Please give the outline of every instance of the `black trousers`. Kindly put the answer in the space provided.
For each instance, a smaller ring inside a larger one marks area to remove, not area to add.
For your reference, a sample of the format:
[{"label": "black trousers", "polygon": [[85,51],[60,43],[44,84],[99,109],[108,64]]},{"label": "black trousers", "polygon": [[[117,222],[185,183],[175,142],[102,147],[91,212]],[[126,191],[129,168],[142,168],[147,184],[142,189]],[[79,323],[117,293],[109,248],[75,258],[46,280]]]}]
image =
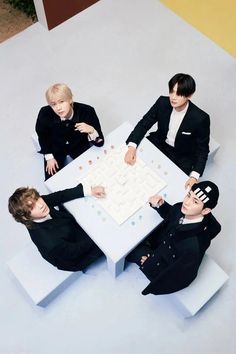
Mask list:
[{"label": "black trousers", "polygon": [[[84,147],[84,149],[75,149],[71,150],[70,147],[71,146],[66,147],[64,152],[60,153],[54,154],[54,158],[55,158],[57,162],[59,167],[57,170],[58,171],[65,167],[67,159],[67,156],[71,157],[72,161],[73,160],[79,156],[85,151],[89,149],[91,147],[90,143],[88,146]],[[48,173],[46,170],[47,162],[44,157],[44,165],[45,181],[53,175],[48,174]]]},{"label": "black trousers", "polygon": [[160,143],[155,139],[155,142],[152,136],[151,135],[146,138],[151,142],[160,150],[172,161],[184,172],[188,175],[191,173],[193,165],[193,157],[190,155],[185,155],[185,156],[177,154],[176,149],[168,144],[164,142]]}]

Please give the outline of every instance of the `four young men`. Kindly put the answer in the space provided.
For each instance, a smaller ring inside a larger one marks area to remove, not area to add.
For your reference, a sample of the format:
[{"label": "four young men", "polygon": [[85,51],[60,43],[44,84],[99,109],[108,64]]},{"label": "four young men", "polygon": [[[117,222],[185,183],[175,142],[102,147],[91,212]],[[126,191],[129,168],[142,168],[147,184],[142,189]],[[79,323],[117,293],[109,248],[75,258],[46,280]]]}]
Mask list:
[{"label": "four young men", "polygon": [[[150,205],[163,217],[164,221],[158,229],[153,231],[151,236],[127,256],[128,261],[137,263],[150,282],[143,294],[162,294],[174,292],[188,286],[196,276],[203,256],[211,241],[220,232],[221,226],[210,212],[217,204],[219,193],[217,186],[209,181],[197,183],[204,170],[209,150],[210,120],[208,115],[192,103],[190,99],[195,91],[195,80],[189,75],[180,73],[175,75],[169,82],[169,97],[161,96],[136,126],[127,139],[128,150],[125,156],[125,162],[131,165],[135,164],[138,145],[151,127],[157,123],[157,130],[149,134],[148,139],[164,153],[189,176],[186,182],[185,187],[190,189],[183,202],[171,206],[158,195],[149,198]],[[53,208],[67,201],[89,195],[99,198],[105,197],[105,190],[102,186],[92,187],[90,191],[84,191],[81,183],[77,187],[42,196],[33,188],[18,188],[9,199],[9,210],[15,220],[24,224],[27,228],[33,241],[41,254],[46,260],[60,269],[75,271],[83,269],[102,254],[100,250],[67,211]],[[73,103],[71,90],[65,84],[57,84],[49,88],[46,95],[49,106],[44,107],[40,110],[36,125],[41,151],[45,156],[45,175],[46,179],[63,167],[67,153],[74,158],[89,148],[91,143],[99,146],[103,145],[104,140],[99,121],[93,108],[79,103]]]}]

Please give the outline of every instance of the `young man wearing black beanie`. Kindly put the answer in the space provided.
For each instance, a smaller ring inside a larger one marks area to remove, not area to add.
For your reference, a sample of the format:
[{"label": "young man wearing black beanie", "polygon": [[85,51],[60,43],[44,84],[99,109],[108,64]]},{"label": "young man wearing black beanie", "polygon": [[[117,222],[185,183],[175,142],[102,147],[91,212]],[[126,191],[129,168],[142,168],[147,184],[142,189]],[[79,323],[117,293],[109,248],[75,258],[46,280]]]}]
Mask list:
[{"label": "young man wearing black beanie", "polygon": [[177,203],[172,206],[165,201],[160,195],[155,195],[149,198],[150,206],[156,210],[164,220],[160,226],[142,243],[128,255],[127,260],[130,262],[134,262],[140,266],[140,269],[146,276],[150,280],[150,284],[143,290],[142,294],[146,295],[150,293],[157,295],[171,293],[182,289],[186,287],[194,280],[196,276],[203,257],[212,240],[221,231],[221,226],[210,211],[217,205],[219,194],[218,187],[213,183],[209,181],[205,181],[193,185],[191,190],[187,194],[182,203]]}]

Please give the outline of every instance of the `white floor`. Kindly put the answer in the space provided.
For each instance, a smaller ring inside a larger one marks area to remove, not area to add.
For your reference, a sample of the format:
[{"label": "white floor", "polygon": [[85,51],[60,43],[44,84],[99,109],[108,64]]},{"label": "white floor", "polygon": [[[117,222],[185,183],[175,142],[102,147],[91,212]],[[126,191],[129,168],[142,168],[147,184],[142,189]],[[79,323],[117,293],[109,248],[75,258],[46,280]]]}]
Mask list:
[{"label": "white floor", "polygon": [[[175,15],[156,0],[101,0],[96,4],[50,32],[46,31],[40,24],[35,24],[23,32],[0,45],[1,125],[0,133],[1,145],[1,201],[0,274],[1,283],[0,324],[0,354],[101,354],[159,353],[164,354],[236,354],[235,327],[236,304],[235,259],[236,240],[233,223],[235,216],[236,174],[235,159],[236,143],[234,102],[236,95],[235,83],[236,71],[236,60],[225,51]],[[215,213],[222,225],[222,232],[212,244],[209,252],[213,257],[230,276],[229,282],[198,315],[190,319],[183,319],[166,297],[142,296],[141,292],[147,281],[134,265],[128,266],[123,274],[114,280],[107,271],[105,261],[100,262],[89,269],[88,273],[75,282],[45,309],[33,306],[7,269],[6,262],[29,242],[29,237],[24,227],[14,222],[7,210],[7,198],[19,186],[27,185],[34,186],[44,193],[42,162],[32,147],[31,136],[39,108],[45,104],[44,93],[48,86],[56,82],[66,82],[72,89],[76,100],[94,105],[106,134],[125,120],[135,124],[153,103],[160,94],[167,94],[167,83],[170,77],[179,71],[193,74],[197,83],[197,92],[192,100],[211,115],[211,133],[221,146],[214,163],[206,168],[205,177],[213,180],[219,185],[221,193],[220,201]]]}]

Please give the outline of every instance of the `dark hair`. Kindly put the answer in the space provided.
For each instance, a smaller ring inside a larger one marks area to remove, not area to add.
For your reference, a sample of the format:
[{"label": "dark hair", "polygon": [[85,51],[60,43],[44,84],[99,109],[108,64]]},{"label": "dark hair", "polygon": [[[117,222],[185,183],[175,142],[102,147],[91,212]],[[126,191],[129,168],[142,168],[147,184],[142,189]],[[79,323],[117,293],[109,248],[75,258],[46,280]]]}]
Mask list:
[{"label": "dark hair", "polygon": [[208,208],[213,209],[217,205],[219,196],[219,190],[217,186],[213,182],[209,181],[201,181],[201,182],[194,184],[191,189],[197,197],[201,199],[204,204],[204,207],[202,208]]},{"label": "dark hair", "polygon": [[181,73],[178,73],[171,78],[168,84],[170,93],[172,92],[175,85],[178,84],[177,89],[177,95],[180,96],[188,97],[190,96],[194,93],[196,89],[196,85],[195,81],[190,75]]},{"label": "dark hair", "polygon": [[8,209],[16,221],[21,223],[25,225],[25,226],[29,228],[32,224],[31,215],[31,211],[33,208],[36,202],[39,198],[40,196],[37,190],[33,188],[25,187],[21,187],[17,189],[16,190],[9,199],[8,204]]}]

